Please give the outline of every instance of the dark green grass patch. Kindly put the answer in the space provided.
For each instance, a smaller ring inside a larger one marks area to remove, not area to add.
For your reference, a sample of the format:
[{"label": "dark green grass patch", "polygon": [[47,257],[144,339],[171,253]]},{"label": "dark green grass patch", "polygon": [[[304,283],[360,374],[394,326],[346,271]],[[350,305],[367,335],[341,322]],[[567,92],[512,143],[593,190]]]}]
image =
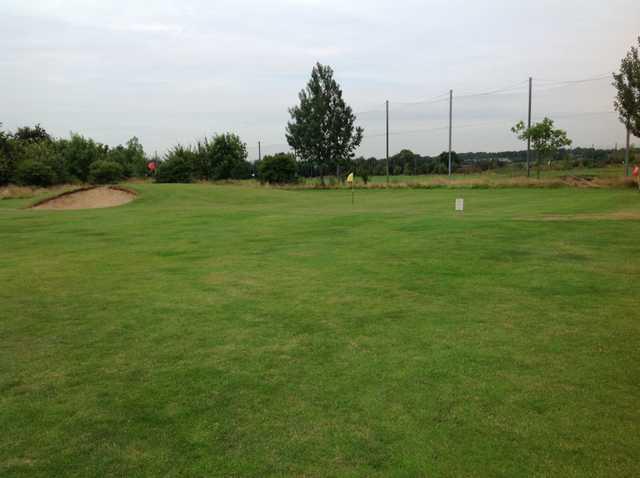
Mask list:
[{"label": "dark green grass patch", "polygon": [[[638,476],[640,448],[640,316],[636,291],[640,273],[640,222],[631,215],[640,209],[640,194],[624,190],[361,190],[353,207],[349,190],[297,191],[200,185],[134,185],[140,196],[123,207],[80,211],[39,211],[24,209],[25,199],[2,200],[0,209],[0,476]],[[454,198],[465,197],[465,213],[454,213]]]}]

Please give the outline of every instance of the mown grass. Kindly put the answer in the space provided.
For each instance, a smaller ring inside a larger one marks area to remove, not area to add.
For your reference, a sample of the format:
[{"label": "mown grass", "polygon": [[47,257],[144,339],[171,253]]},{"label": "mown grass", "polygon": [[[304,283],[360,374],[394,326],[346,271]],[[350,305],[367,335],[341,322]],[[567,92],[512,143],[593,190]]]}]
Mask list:
[{"label": "mown grass", "polygon": [[[34,199],[0,200],[0,476],[617,476],[638,476],[640,452],[640,326],[636,288],[639,279],[640,195],[632,190],[571,189],[429,190],[360,190],[352,207],[348,190],[286,190],[227,186],[135,184],[140,197],[124,207],[82,211],[40,211],[21,209]],[[462,195],[467,203],[463,215],[453,212],[454,199]]]}]

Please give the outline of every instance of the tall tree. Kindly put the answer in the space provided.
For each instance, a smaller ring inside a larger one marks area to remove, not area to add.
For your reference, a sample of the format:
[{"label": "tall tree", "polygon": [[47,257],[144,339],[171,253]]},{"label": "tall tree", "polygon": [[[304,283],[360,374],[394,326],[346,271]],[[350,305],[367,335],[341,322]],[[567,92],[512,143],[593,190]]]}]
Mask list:
[{"label": "tall tree", "polygon": [[354,125],[356,119],[351,108],[343,100],[341,88],[334,79],[331,67],[317,63],[313,69],[307,86],[299,94],[300,104],[289,109],[291,119],[286,126],[286,136],[288,143],[298,157],[318,168],[323,185],[325,172],[331,167],[339,167],[348,165],[356,149],[362,141],[363,129]]},{"label": "tall tree", "polygon": [[523,121],[519,121],[511,130],[523,141],[530,140],[537,154],[537,177],[540,178],[540,159],[549,157],[556,153],[562,147],[571,145],[572,140],[568,138],[566,131],[558,128],[554,128],[554,121],[546,117],[542,121],[533,125],[529,128],[526,127]]},{"label": "tall tree", "polygon": [[[612,74],[614,79],[613,84],[617,90],[616,98],[614,101],[614,107],[618,111],[620,120],[626,126],[625,175],[629,176],[629,166],[630,134],[640,138],[640,63],[638,47],[632,46],[626,56],[622,59],[619,73]],[[638,43],[640,47],[640,37],[638,37]]]}]

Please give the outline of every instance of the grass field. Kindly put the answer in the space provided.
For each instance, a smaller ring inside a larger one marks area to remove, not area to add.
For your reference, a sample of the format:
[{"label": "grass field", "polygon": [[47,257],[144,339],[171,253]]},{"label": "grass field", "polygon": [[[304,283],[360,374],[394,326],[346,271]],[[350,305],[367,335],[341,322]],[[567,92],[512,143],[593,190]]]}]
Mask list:
[{"label": "grass field", "polygon": [[[392,175],[388,177],[392,187],[396,185],[450,187],[454,188],[487,186],[492,187],[552,187],[575,186],[576,181],[583,181],[582,186],[586,186],[589,181],[596,181],[590,186],[601,187],[626,187],[630,185],[623,185],[625,174],[624,165],[610,165],[605,167],[589,168],[584,167],[572,169],[552,169],[544,168],[538,178],[534,167],[531,171],[531,176],[527,178],[525,169],[518,167],[505,167],[477,173],[454,173],[450,178],[447,174],[411,175]],[[373,187],[381,186],[387,183],[387,176],[371,176],[368,181],[369,185]],[[304,178],[300,185],[320,185],[320,178]],[[330,176],[326,178],[326,184],[335,188],[336,184],[335,176]],[[354,180],[359,187],[363,186],[363,180],[357,175]]]},{"label": "grass field", "polygon": [[[614,165],[610,166],[593,168],[556,169],[542,168],[540,176],[543,179],[557,178],[567,176],[591,176],[603,178],[618,177],[624,176],[625,170],[624,165]],[[452,175],[453,179],[469,179],[488,178],[493,179],[516,178],[522,178],[526,177],[526,170],[522,168],[508,167],[490,170],[479,173],[464,174],[458,173]],[[390,176],[390,182],[430,181],[447,178],[447,175],[402,175]],[[386,175],[370,177],[371,182],[378,183],[386,182]],[[537,174],[534,163],[531,169],[531,178],[536,178]]]},{"label": "grass field", "polygon": [[[0,476],[496,476],[631,477],[640,475],[640,194],[630,189],[360,190],[352,207],[349,190],[284,190],[226,186],[137,184],[139,199],[119,208],[78,211],[40,211],[21,209],[34,199],[0,200]],[[452,211],[455,197],[466,200],[463,215]]]}]

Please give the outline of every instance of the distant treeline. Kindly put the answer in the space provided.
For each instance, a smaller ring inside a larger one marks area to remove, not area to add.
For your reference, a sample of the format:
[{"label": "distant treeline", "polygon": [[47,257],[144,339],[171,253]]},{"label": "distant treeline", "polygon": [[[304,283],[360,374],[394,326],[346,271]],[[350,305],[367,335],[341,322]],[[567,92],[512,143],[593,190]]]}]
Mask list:
[{"label": "distant treeline", "polygon": [[[516,168],[525,168],[527,154],[526,150],[516,151],[452,153],[452,167],[454,172],[461,173],[471,173],[507,167]],[[389,175],[410,175],[443,174],[448,173],[448,153],[444,152],[437,156],[424,156],[405,149],[389,158]],[[578,147],[578,148],[560,150],[552,160],[552,166],[560,169],[580,167],[595,167],[623,163],[624,151],[620,150]],[[367,158],[359,157],[353,161],[357,170],[366,170],[369,175],[386,175],[387,159],[372,157]],[[316,172],[312,169],[301,165],[300,174],[304,176],[315,176]],[[531,151],[530,160],[532,164],[536,161],[536,153]]]},{"label": "distant treeline", "polygon": [[[198,141],[193,145],[175,145],[161,158],[147,156],[138,139],[133,137],[123,145],[112,147],[77,134],[71,134],[69,138],[55,138],[39,125],[19,128],[13,132],[0,130],[0,184],[14,183],[27,185],[48,186],[53,184],[78,182],[109,183],[136,177],[154,177],[157,182],[182,182],[255,178],[268,182],[290,182],[299,177],[318,177],[320,172],[310,164],[296,160],[290,153],[280,153],[252,163],[247,160],[246,146],[237,135],[230,133],[221,134]],[[470,173],[503,168],[524,168],[526,151],[452,153],[452,167],[456,173]],[[405,149],[389,158],[389,175],[404,175],[446,174],[448,170],[448,152],[433,157],[420,155]],[[622,163],[624,152],[620,150],[589,148],[561,149],[552,160],[552,168],[595,167]],[[387,162],[384,158],[358,157],[347,163],[328,165],[323,174],[342,178],[351,171],[364,178],[387,174]],[[531,152],[531,162],[535,162],[535,152]]]}]

